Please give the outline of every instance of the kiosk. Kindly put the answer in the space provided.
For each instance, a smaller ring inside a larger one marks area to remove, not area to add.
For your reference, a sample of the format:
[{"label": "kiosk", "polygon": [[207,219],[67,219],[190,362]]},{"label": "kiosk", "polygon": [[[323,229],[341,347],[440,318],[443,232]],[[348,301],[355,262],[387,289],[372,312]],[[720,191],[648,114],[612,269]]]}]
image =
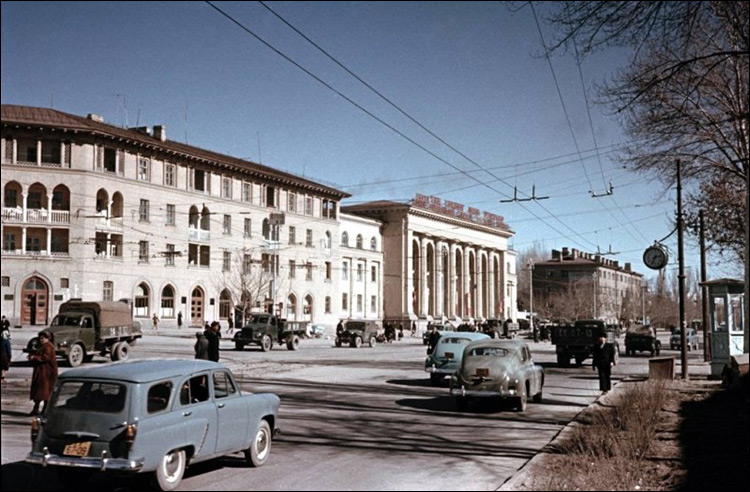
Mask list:
[{"label": "kiosk", "polygon": [[708,287],[709,295],[709,301],[711,337],[711,377],[721,377],[724,369],[731,357],[743,354],[744,350],[744,334],[747,322],[744,318],[745,309],[744,286],[743,281],[732,279],[719,279],[706,282],[700,285]]}]

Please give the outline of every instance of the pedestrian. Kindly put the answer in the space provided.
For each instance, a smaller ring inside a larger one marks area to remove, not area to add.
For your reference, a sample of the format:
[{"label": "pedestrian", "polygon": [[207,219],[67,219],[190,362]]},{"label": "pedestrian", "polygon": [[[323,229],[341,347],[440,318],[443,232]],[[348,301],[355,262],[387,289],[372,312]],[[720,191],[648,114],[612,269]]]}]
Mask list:
[{"label": "pedestrian", "polygon": [[181,329],[183,322],[183,316],[181,312],[182,311],[179,311],[177,317],[177,323],[178,329]]},{"label": "pedestrian", "polygon": [[44,403],[42,413],[46,409],[58,376],[58,369],[54,345],[52,343],[52,335],[47,331],[41,331],[38,338],[40,343],[39,347],[35,353],[28,356],[33,366],[33,370],[30,394],[30,399],[34,402],[34,406],[29,415],[32,416],[39,414],[40,403]]},{"label": "pedestrian", "polygon": [[219,351],[220,333],[217,332],[215,328],[216,324],[210,325],[206,322],[207,328],[204,332],[205,337],[208,342],[208,359],[215,362],[219,362]]},{"label": "pedestrian", "polygon": [[4,384],[5,381],[5,373],[9,370],[12,357],[12,354],[10,340],[10,332],[9,328],[6,329],[3,321],[2,336],[2,345],[0,348],[0,355],[2,371],[2,377],[1,379]]},{"label": "pedestrian", "polygon": [[615,364],[615,348],[611,343],[607,343],[607,337],[606,332],[602,330],[599,334],[598,341],[593,350],[592,366],[594,371],[598,371],[599,383],[599,388],[603,395],[608,393],[611,389],[611,371]]},{"label": "pedestrian", "polygon": [[341,321],[340,319],[336,327],[336,333],[337,337],[344,331],[342,319]]},{"label": "pedestrian", "polygon": [[[416,321],[412,321],[411,328],[411,330],[412,336],[416,336],[418,329]],[[403,326],[400,322],[399,327],[399,331],[403,332]]]},{"label": "pedestrian", "polygon": [[228,334],[232,334],[233,332],[234,326],[231,314],[227,319],[227,328],[226,333]]},{"label": "pedestrian", "polygon": [[10,329],[10,324],[8,319],[3,314],[2,319],[2,329],[3,331],[7,330],[9,333]]},{"label": "pedestrian", "polygon": [[195,354],[195,359],[209,360],[208,352],[209,344],[208,340],[202,331],[196,331],[196,342],[194,346]]},{"label": "pedestrian", "polygon": [[154,331],[158,331],[158,327],[159,319],[156,313],[154,313],[152,319],[153,325],[153,329]]},{"label": "pedestrian", "polygon": [[428,355],[432,353],[435,349],[438,343],[439,339],[441,335],[437,329],[437,325],[432,325],[431,328],[432,331],[429,333],[427,353]]}]

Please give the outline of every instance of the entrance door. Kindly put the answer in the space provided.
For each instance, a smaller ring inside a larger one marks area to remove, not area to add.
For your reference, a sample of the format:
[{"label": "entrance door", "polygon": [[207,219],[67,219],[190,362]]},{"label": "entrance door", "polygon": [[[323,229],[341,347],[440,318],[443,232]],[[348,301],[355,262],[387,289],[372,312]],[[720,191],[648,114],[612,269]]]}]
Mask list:
[{"label": "entrance door", "polygon": [[45,282],[40,277],[31,277],[23,284],[21,295],[22,300],[21,313],[21,324],[28,325],[47,325],[48,297],[48,290]]},{"label": "entrance door", "polygon": [[204,320],[204,296],[203,291],[197,287],[193,289],[191,296],[191,326],[203,326]]}]

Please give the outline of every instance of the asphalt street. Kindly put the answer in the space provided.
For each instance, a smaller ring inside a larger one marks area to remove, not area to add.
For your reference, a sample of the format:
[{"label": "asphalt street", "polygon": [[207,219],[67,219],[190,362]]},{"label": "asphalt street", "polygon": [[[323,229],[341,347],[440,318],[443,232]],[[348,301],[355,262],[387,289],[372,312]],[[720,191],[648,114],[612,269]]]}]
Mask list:
[{"label": "asphalt street", "polygon": [[[458,413],[445,381],[442,387],[432,387],[424,370],[425,348],[420,339],[407,336],[404,340],[371,348],[335,348],[330,338],[303,340],[297,352],[278,347],[264,354],[255,346],[238,353],[227,338],[222,342],[221,361],[233,370],[244,392],[274,392],[281,397],[280,419],[281,435],[274,441],[271,459],[260,469],[247,468],[238,454],[190,467],[179,490],[496,490],[546,445],[584,408],[598,401],[597,377],[590,366],[556,368],[554,346],[548,342],[530,343],[535,362],[545,367],[546,379],[542,404],[529,403],[526,413],[517,413],[508,406],[493,404],[472,405],[468,411]],[[2,389],[2,490],[61,490],[55,471],[24,464],[23,459],[30,449],[28,392],[32,370],[20,350],[37,330],[26,328],[13,331],[14,364]],[[168,329],[155,333],[148,331],[131,352],[131,358],[191,358],[195,330]],[[648,355],[621,358],[612,375],[615,383],[625,378],[645,378],[648,373]],[[138,490],[142,485],[137,481],[98,476],[81,487],[85,490]],[[709,372],[699,352],[691,352],[689,356],[691,375],[704,376]],[[661,355],[675,355],[679,373],[679,352],[666,350]],[[92,363],[106,363],[106,359],[96,357]]]}]

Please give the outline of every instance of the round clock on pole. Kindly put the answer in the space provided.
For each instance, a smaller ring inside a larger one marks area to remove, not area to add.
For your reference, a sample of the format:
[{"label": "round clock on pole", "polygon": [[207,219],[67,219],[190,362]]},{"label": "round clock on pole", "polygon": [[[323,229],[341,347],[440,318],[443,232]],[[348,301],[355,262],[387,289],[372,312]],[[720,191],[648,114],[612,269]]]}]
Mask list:
[{"label": "round clock on pole", "polygon": [[645,250],[643,256],[643,260],[646,266],[652,269],[659,270],[665,267],[668,262],[668,255],[665,249],[659,244],[654,244]]}]

